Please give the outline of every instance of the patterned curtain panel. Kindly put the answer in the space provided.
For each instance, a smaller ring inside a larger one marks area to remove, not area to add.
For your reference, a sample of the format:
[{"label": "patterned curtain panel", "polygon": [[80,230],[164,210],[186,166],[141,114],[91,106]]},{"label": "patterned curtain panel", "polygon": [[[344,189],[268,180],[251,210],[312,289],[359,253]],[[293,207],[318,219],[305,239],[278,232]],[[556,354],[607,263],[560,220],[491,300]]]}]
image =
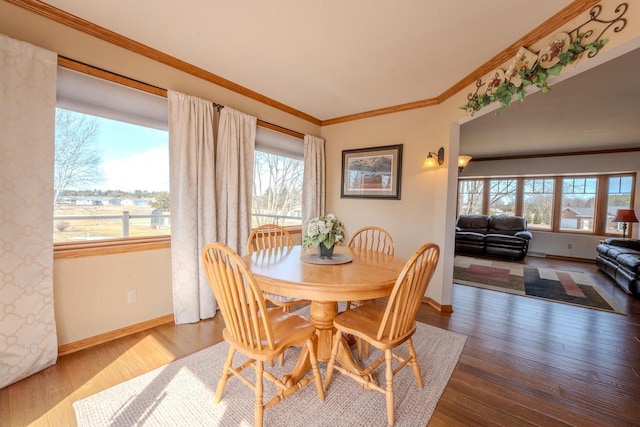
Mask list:
[{"label": "patterned curtain panel", "polygon": [[315,217],[326,214],[325,209],[325,140],[321,138],[309,135],[305,135],[304,140],[304,168],[302,198],[302,221],[303,229],[310,220]]},{"label": "patterned curtain panel", "polygon": [[257,118],[225,106],[221,113],[219,129],[216,165],[216,175],[218,239],[240,254],[246,254],[246,245],[251,228],[252,194],[253,171]]},{"label": "patterned curtain panel", "polygon": [[169,117],[170,175],[172,232],[171,239],[172,272],[174,316],[176,324],[191,323],[214,316],[216,307],[214,299],[202,267],[201,252],[205,244],[217,241],[216,227],[215,170],[215,138],[219,114],[216,105],[212,102],[169,90],[168,95]]},{"label": "patterned curtain panel", "polygon": [[0,388],[8,385],[54,364],[57,357],[57,342],[53,302],[53,181],[57,54],[0,34],[0,259]]}]

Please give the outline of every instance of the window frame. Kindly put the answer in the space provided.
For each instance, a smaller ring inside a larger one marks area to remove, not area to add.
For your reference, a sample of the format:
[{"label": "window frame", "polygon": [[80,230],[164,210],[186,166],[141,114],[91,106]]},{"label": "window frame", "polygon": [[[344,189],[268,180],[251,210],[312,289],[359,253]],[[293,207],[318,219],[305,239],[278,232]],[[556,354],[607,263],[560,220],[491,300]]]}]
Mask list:
[{"label": "window frame", "polygon": [[[171,244],[171,235],[164,236],[126,237],[93,241],[71,242],[59,242],[53,244],[54,259],[73,258],[150,250],[169,248]],[[58,66],[95,77],[130,88],[167,98],[167,90],[119,75],[66,58],[58,57]]]},{"label": "window frame", "polygon": [[[134,237],[98,240],[89,242],[62,242],[53,244],[54,259],[74,258],[122,253],[171,248],[171,235],[163,236]],[[99,78],[128,87],[166,98],[168,90],[91,66],[59,55],[58,60],[58,66]],[[284,127],[258,119],[257,124],[262,127],[273,130],[299,138],[304,138],[304,133],[293,131]],[[289,226],[285,227],[292,234],[302,234],[302,225],[299,226]]]},{"label": "window frame", "polygon": [[[628,177],[632,179],[630,195],[630,206],[634,207],[637,181],[637,174],[633,172],[613,172],[609,173],[592,174],[548,175],[505,176],[491,177],[471,177],[458,179],[457,200],[459,200],[462,181],[482,181],[485,194],[482,209],[482,214],[489,215],[489,189],[491,180],[516,180],[516,190],[515,211],[514,215],[523,217],[524,179],[553,179],[554,183],[552,224],[549,229],[530,227],[534,232],[548,232],[566,234],[578,234],[614,237],[621,236],[622,233],[612,233],[606,232],[608,185],[608,179],[615,177]],[[596,178],[596,187],[595,202],[592,231],[560,229],[560,224],[562,200],[562,186],[563,180],[568,178],[582,179],[587,178]],[[456,216],[459,216],[459,206],[456,206]],[[627,233],[631,233],[631,228],[634,224],[630,224]]]}]

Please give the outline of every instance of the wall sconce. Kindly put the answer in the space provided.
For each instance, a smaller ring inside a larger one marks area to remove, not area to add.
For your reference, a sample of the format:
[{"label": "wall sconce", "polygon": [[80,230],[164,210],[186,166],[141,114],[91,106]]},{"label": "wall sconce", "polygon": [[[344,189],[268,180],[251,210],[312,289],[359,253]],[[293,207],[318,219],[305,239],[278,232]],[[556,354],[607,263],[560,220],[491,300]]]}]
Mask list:
[{"label": "wall sconce", "polygon": [[458,170],[460,174],[467,165],[472,158],[471,156],[459,156],[458,159]]},{"label": "wall sconce", "polygon": [[440,147],[437,153],[429,152],[426,158],[423,163],[422,167],[423,169],[430,168],[434,168],[443,164],[444,162],[444,148]]},{"label": "wall sconce", "polygon": [[612,220],[612,222],[623,222],[623,238],[626,238],[627,223],[635,223],[639,222],[638,218],[637,218],[633,209],[618,209],[615,216]]}]

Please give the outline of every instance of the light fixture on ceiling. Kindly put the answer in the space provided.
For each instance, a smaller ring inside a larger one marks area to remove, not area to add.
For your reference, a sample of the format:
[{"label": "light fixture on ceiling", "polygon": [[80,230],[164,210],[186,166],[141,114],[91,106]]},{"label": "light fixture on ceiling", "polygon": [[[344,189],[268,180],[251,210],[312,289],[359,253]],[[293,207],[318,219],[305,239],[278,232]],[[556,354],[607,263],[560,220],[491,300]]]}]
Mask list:
[{"label": "light fixture on ceiling", "polygon": [[623,238],[626,238],[627,223],[635,223],[639,222],[638,218],[637,218],[633,209],[618,209],[615,216],[612,220],[612,222],[623,222]]},{"label": "light fixture on ceiling", "polygon": [[444,148],[440,147],[437,153],[433,152],[429,152],[426,158],[423,163],[422,168],[434,168],[443,164],[444,162]]},{"label": "light fixture on ceiling", "polygon": [[458,159],[458,170],[460,174],[467,165],[472,158],[471,156],[459,156]]}]

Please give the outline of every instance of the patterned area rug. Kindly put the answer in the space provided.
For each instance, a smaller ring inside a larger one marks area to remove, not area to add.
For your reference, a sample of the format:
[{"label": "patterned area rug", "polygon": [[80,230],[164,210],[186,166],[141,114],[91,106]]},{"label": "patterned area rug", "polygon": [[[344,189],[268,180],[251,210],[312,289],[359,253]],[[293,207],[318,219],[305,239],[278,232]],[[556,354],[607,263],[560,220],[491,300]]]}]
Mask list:
[{"label": "patterned area rug", "polygon": [[[73,404],[79,426],[253,426],[254,395],[250,389],[234,377],[229,379],[220,404],[213,403],[216,386],[229,347],[224,341],[211,347],[103,391]],[[330,387],[326,392],[324,402],[319,400],[313,383],[264,412],[264,426],[335,426],[339,425],[362,426],[387,426],[385,395],[375,391],[366,391],[349,378],[335,371]],[[458,361],[467,336],[419,323],[414,338],[424,385],[422,390],[418,389],[411,368],[405,367],[394,378],[396,426],[426,426]],[[298,354],[298,349],[288,349],[285,354],[285,366],[269,368],[278,377],[291,371]],[[384,365],[375,371],[379,384],[384,384]],[[265,381],[265,400],[275,392],[270,382]],[[372,350],[370,357],[379,357],[381,353]],[[326,363],[320,363],[323,379]],[[242,360],[242,356],[237,354],[234,361]],[[252,368],[244,373],[254,372]]]},{"label": "patterned area rug", "polygon": [[478,287],[498,291],[537,298],[594,309],[625,314],[606,294],[596,287],[584,273],[579,271],[566,271],[554,269],[527,266],[519,263],[459,256],[455,257],[454,268],[454,283]]}]

